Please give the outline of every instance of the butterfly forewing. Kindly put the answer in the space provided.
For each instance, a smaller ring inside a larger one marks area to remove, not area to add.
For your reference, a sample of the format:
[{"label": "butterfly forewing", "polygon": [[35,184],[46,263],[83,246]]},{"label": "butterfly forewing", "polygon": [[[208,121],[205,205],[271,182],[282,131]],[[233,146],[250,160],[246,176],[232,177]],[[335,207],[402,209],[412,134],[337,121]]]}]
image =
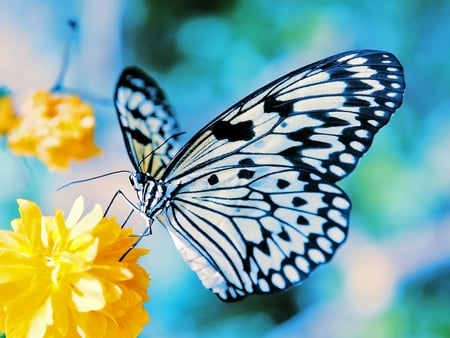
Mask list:
[{"label": "butterfly forewing", "polygon": [[152,78],[136,67],[128,67],[123,72],[118,82],[115,93],[115,104],[128,154],[136,171],[150,174],[153,177],[159,177],[163,170],[179,148],[176,137],[179,132],[178,126],[163,92]]},{"label": "butterfly forewing", "polygon": [[345,239],[351,205],[347,195],[334,184],[353,170],[360,158],[368,149],[376,132],[389,121],[392,114],[401,104],[404,90],[403,69],[393,54],[367,50],[348,52],[325,59],[286,75],[250,95],[214,120],[193,137],[171,162],[162,177],[172,189],[171,203],[166,212],[168,229],[185,259],[206,286],[224,300],[235,300],[252,293],[271,293],[300,283],[319,265],[328,261]]},{"label": "butterfly forewing", "polygon": [[190,140],[170,165],[164,176],[174,178],[202,172],[204,168],[214,167],[223,163],[218,160],[236,154],[249,154],[258,164],[273,163],[274,159],[289,166],[308,169],[335,182],[350,173],[355,167],[362,154],[368,149],[376,132],[389,121],[390,117],[402,102],[404,84],[402,67],[393,55],[385,52],[365,50],[342,53],[299,69],[278,79],[247,97],[214,120]]}]

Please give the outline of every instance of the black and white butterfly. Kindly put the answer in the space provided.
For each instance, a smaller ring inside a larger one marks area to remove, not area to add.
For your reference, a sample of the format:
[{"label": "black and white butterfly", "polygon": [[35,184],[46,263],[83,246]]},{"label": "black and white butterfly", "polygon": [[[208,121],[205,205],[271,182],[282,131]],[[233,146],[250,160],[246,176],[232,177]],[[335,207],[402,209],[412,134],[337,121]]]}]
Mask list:
[{"label": "black and white butterfly", "polygon": [[330,260],[347,235],[351,203],[347,195],[335,183],[353,171],[362,155],[367,151],[375,135],[401,104],[405,86],[402,66],[392,54],[383,51],[361,50],[341,53],[296,70],[272,82],[243,99],[205,126],[179,150],[177,144],[178,127],[163,93],[154,80],[135,67],[126,68],[118,81],[115,96],[115,103],[128,154],[136,171],[129,177],[140,201],[132,206],[148,220],[148,231],[156,218],[164,224],[184,259],[197,274],[204,286],[210,289],[221,299],[227,301],[237,300],[249,294],[266,294],[286,289],[304,281],[317,266]]}]

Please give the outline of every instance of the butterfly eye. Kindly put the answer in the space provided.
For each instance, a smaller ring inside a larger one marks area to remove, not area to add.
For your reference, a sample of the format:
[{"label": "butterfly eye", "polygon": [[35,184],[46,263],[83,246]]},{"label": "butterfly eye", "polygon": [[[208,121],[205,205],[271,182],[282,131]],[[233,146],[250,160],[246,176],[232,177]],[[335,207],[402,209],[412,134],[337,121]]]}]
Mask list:
[{"label": "butterfly eye", "polygon": [[148,180],[148,176],[144,173],[140,172],[137,172],[129,176],[129,179],[131,184],[134,188],[136,190],[142,190],[144,185],[145,185]]}]

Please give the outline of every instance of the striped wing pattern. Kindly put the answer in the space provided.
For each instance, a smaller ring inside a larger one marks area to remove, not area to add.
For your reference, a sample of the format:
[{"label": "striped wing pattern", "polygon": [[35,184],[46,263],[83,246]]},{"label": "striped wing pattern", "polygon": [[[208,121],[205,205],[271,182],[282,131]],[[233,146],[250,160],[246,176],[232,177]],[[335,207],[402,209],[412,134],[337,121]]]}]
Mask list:
[{"label": "striped wing pattern", "polygon": [[200,278],[204,285],[226,301],[239,299],[248,294],[262,294],[275,292],[299,284],[319,265],[328,262],[346,238],[351,206],[349,198],[335,183],[350,173],[371,144],[375,133],[388,122],[392,114],[401,104],[405,85],[402,67],[393,55],[385,52],[365,50],[342,53],[297,70],[278,79],[247,97],[214,120],[193,137],[171,162],[163,177],[172,190],[170,207],[166,208],[167,227],[183,257]]},{"label": "striped wing pattern", "polygon": [[123,72],[116,87],[115,96],[115,105],[128,154],[136,171],[148,173],[153,177],[159,177],[163,170],[179,148],[176,137],[179,132],[178,125],[164,94],[155,81],[137,67],[128,67]]},{"label": "striped wing pattern", "polygon": [[283,290],[303,282],[316,267],[329,261],[347,237],[351,201],[336,183],[354,170],[359,160],[370,146],[376,133],[385,125],[402,102],[405,85],[402,66],[392,54],[382,51],[361,50],[341,53],[296,70],[272,82],[240,101],[201,129],[182,149],[175,154],[176,142],[170,135],[176,134],[178,129],[161,91],[154,81],[136,69],[126,70],[119,81],[116,96],[117,109],[128,152],[138,174],[145,173],[154,178],[145,178],[142,182],[148,185],[137,209],[151,222],[155,216],[165,225],[184,259],[197,274],[203,284],[224,301],[234,301],[251,294],[265,294]]}]

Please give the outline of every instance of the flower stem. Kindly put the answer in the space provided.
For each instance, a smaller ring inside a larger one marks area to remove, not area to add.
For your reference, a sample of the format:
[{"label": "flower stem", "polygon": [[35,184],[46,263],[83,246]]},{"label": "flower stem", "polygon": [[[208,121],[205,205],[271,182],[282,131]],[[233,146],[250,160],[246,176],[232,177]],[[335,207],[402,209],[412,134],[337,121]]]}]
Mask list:
[{"label": "flower stem", "polygon": [[68,20],[69,32],[65,43],[60,71],[54,85],[51,89],[51,92],[58,92],[62,90],[63,86],[64,79],[67,72],[69,66],[70,52],[70,48],[73,41],[74,36],[78,29],[78,23],[74,20]]}]

